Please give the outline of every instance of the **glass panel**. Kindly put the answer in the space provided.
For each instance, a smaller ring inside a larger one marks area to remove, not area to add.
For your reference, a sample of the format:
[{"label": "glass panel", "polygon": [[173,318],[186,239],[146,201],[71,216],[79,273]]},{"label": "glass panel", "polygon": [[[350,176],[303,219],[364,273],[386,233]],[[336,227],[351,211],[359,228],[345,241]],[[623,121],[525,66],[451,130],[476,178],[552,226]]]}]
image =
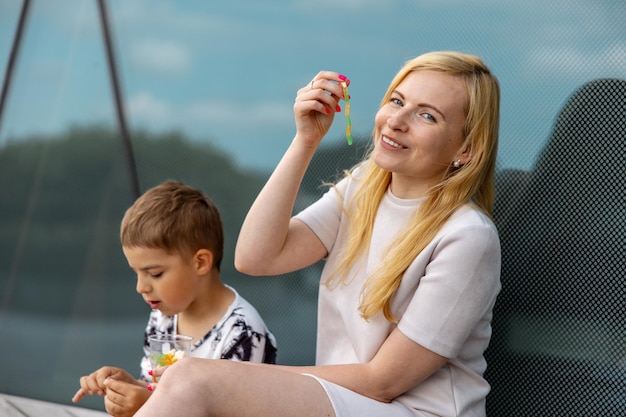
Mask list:
[{"label": "glass panel", "polygon": [[[625,411],[626,405],[618,390],[626,347],[623,322],[603,315],[547,318],[532,311],[516,311],[520,302],[507,288],[509,261],[537,236],[510,245],[511,223],[526,197],[546,196],[528,188],[537,174],[539,157],[547,152],[558,116],[572,95],[586,83],[601,78],[625,79],[623,1],[558,3],[541,1],[435,2],[353,1],[349,2],[247,1],[236,2],[112,0],[107,3],[120,80],[141,192],[166,179],[176,179],[205,190],[222,212],[226,235],[223,278],[258,308],[279,341],[278,362],[288,364],[314,363],[317,283],[321,264],[284,277],[248,278],[234,270],[232,256],[239,228],[249,206],[294,135],[292,107],[295,93],[322,69],[336,70],[349,76],[354,144],[348,147],[344,136],[345,122],[341,113],[311,165],[298,202],[298,210],[321,195],[321,185],[358,160],[369,140],[378,103],[393,75],[405,60],[429,50],[454,49],[481,55],[500,80],[502,91],[498,194],[495,217],[503,237],[503,297],[503,304],[494,320],[494,341],[489,358],[490,369],[507,369],[539,357],[547,369],[559,360],[558,373],[574,369],[583,360],[586,374],[602,379],[604,411]],[[135,281],[118,246],[119,220],[134,198],[115,107],[97,2],[33,1],[0,128],[0,324],[7,337],[0,343],[0,369],[13,379],[0,378],[0,392],[69,404],[80,376],[108,363],[138,373],[142,334],[149,310],[134,290]],[[22,1],[0,1],[0,69],[5,73]],[[509,377],[491,373],[493,412],[512,395],[501,388]],[[626,236],[622,218],[606,216],[599,235]],[[565,346],[551,346],[558,334],[574,334],[583,339],[574,353]],[[612,286],[623,299],[624,270],[611,269]],[[615,149],[615,166],[615,175],[623,175],[623,147]],[[84,399],[79,405],[103,410],[101,397]],[[605,346],[595,354],[589,354],[599,333]],[[624,213],[623,199],[612,203],[610,213]],[[622,249],[602,265],[625,255]],[[568,380],[554,377],[551,388]],[[594,200],[609,204],[596,194]]]},{"label": "glass panel", "polygon": [[[117,338],[127,339],[130,346],[140,346],[145,319],[136,319],[145,312],[134,293],[134,281],[122,256],[116,234],[121,216],[133,199],[117,127],[96,2],[59,1],[55,2],[32,2],[1,126],[0,143],[0,324],[4,335],[0,344],[0,367],[8,378],[0,378],[1,392],[68,404],[81,375],[99,366],[113,354],[122,366],[135,367],[140,350],[118,349],[122,344]],[[92,398],[84,404],[102,408],[102,399]],[[14,35],[7,33],[1,44],[10,46]]]}]

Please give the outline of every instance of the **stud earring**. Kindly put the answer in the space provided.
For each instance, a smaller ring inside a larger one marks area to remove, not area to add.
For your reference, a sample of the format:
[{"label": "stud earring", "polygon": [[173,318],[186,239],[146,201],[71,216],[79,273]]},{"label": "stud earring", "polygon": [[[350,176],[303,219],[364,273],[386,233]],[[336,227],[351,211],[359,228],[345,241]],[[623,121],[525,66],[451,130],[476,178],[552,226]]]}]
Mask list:
[{"label": "stud earring", "polygon": [[456,159],[453,163],[453,167],[455,168],[459,168],[460,166],[460,162],[461,162],[459,158],[457,161]]}]

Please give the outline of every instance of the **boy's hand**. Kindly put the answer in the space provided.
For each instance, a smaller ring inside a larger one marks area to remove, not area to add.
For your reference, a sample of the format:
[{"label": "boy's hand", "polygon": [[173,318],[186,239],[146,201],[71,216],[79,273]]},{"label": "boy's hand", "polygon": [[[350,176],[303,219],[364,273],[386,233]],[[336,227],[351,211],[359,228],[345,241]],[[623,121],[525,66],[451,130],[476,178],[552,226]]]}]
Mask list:
[{"label": "boy's hand", "polygon": [[[134,380],[131,382],[118,380],[111,378],[107,378],[104,382],[106,388],[106,394],[104,402],[106,411],[111,415],[115,417],[132,417],[137,411],[147,400],[151,394],[151,391],[147,389],[147,385],[141,384]],[[155,383],[150,386],[155,386]]]},{"label": "boy's hand", "polygon": [[137,384],[138,382],[127,372],[123,369],[109,366],[105,366],[90,374],[80,378],[80,389],[75,394],[72,399],[72,402],[77,403],[83,398],[88,395],[95,395],[104,396],[106,392],[106,388],[104,381],[108,378],[114,378],[119,381],[124,381]]}]

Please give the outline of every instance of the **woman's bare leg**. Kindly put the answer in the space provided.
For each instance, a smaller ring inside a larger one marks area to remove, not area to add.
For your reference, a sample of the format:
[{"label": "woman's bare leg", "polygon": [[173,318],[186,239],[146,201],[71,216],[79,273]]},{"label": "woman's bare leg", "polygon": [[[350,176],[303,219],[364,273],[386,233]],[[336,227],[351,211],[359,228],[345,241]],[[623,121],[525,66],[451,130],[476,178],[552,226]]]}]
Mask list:
[{"label": "woman's bare leg", "polygon": [[323,387],[313,378],[271,366],[257,366],[253,364],[223,360],[214,360],[187,358],[168,368],[151,397],[135,415],[139,417],[169,417],[181,415],[192,417],[262,417],[266,416],[279,417],[336,417]]}]

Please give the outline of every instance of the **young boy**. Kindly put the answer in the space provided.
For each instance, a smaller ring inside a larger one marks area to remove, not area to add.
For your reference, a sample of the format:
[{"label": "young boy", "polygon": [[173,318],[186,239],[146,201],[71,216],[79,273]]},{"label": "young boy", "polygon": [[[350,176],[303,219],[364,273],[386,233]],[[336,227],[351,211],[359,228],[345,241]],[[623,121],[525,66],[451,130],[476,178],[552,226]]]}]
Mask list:
[{"label": "young boy", "polygon": [[127,210],[121,224],[121,242],[124,254],[130,266],[137,275],[137,291],[152,308],[144,338],[144,356],[141,362],[141,379],[137,380],[123,369],[107,366],[80,378],[80,387],[71,401],[77,402],[87,395],[105,395],[105,408],[112,416],[132,416],[147,399],[156,385],[151,383],[148,336],[154,334],[180,334],[194,337],[191,356],[204,358],[275,363],[276,357],[275,339],[254,307],[244,299],[232,288],[221,281],[220,268],[223,252],[223,229],[219,212],[211,200],[198,190],[174,181],[167,181],[147,191]]}]

